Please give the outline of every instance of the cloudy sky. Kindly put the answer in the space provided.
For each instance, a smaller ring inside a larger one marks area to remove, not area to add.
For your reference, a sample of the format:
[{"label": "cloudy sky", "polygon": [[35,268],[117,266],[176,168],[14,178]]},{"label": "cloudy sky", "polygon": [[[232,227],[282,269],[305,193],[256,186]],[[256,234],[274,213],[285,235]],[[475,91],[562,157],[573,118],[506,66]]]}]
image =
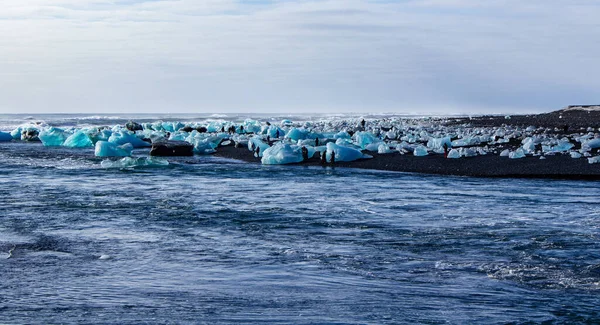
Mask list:
[{"label": "cloudy sky", "polygon": [[29,113],[70,112],[74,113],[197,112],[347,112],[450,113],[484,112],[504,113],[550,111],[571,104],[600,103],[600,1],[592,0],[196,0],[1,0],[0,5],[0,113]]}]

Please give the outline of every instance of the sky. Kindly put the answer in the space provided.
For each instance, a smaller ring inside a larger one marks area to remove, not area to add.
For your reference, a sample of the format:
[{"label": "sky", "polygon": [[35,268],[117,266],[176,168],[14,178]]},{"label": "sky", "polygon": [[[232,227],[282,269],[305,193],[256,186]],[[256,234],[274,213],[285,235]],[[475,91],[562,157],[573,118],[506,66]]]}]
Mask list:
[{"label": "sky", "polygon": [[246,0],[1,0],[0,5],[0,113],[190,113],[194,112],[245,113],[344,113],[521,113],[552,111],[571,104],[600,104],[600,0],[586,0]]}]

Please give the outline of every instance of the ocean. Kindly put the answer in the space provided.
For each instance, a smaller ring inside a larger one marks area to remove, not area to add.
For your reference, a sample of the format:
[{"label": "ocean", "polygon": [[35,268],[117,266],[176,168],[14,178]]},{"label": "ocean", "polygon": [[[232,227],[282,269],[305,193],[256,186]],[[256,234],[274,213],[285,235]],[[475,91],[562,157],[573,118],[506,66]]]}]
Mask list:
[{"label": "ocean", "polygon": [[[327,167],[266,166],[210,156],[168,158],[169,165],[128,168],[103,168],[91,149],[54,148],[28,142],[0,142],[0,323],[5,324],[519,324],[600,324],[600,187],[593,181],[498,179],[425,175]],[[224,119],[238,121],[246,118],[308,120],[332,116],[197,115],[180,116],[0,115],[0,130],[9,131],[21,123],[38,121],[61,127],[123,124],[131,119],[138,121]],[[149,149],[135,149],[134,156],[146,156]]]}]

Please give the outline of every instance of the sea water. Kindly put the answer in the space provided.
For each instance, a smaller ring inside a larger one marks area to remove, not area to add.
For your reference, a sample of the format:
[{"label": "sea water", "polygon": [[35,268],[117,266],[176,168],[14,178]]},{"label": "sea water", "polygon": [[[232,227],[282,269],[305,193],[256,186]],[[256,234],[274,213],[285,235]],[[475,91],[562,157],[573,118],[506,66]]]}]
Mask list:
[{"label": "sea water", "polygon": [[[274,324],[445,324],[596,323],[600,322],[600,187],[597,182],[456,177],[423,175],[325,167],[267,166],[208,156],[169,158],[169,164],[127,168],[103,168],[92,148],[43,147],[40,143],[0,142],[0,324],[36,323],[191,324],[269,323]],[[123,123],[137,116],[58,116],[44,116],[44,122],[58,127]],[[24,115],[0,118],[0,131],[23,122]],[[146,156],[149,149],[135,149],[134,156]],[[142,117],[153,121],[169,117]],[[192,120],[211,116],[187,116]]]}]

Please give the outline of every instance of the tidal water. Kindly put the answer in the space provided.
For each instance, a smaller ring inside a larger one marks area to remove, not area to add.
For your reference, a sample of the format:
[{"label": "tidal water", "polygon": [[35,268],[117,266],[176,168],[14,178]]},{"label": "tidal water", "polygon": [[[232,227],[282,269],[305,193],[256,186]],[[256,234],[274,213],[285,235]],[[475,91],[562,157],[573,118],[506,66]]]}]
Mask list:
[{"label": "tidal water", "polygon": [[[208,156],[169,159],[168,167],[102,168],[92,149],[47,148],[38,143],[0,143],[0,324],[79,324],[83,323],[138,324],[547,324],[600,323],[600,187],[598,182],[454,177],[301,166],[261,166]],[[84,123],[111,124],[105,118]],[[147,149],[133,151],[138,156],[147,155]]]}]

